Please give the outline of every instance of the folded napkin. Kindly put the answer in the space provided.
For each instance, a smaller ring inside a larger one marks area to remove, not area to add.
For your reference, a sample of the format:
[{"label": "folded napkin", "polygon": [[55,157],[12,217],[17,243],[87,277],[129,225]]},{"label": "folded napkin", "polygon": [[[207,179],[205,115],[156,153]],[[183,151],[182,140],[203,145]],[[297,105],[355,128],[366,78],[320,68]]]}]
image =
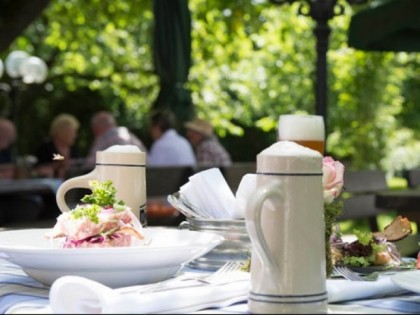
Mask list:
[{"label": "folded napkin", "polygon": [[189,205],[191,205],[204,217],[212,217],[211,213],[208,213],[206,208],[197,191],[195,190],[200,189],[194,185],[189,181],[180,187],[179,192],[182,197],[188,201]]},{"label": "folded napkin", "polygon": [[180,192],[182,196],[183,196],[201,211],[212,218],[217,219],[232,219],[233,215],[235,201],[235,197],[232,191],[219,168],[210,168],[195,174],[189,177],[189,181],[190,185],[185,185],[181,187]]},{"label": "folded napkin", "polygon": [[97,282],[83,277],[75,276],[65,276],[56,280],[50,288],[50,306],[53,313],[88,314],[98,314],[157,313],[188,313],[211,307],[224,307],[231,304],[247,300],[249,289],[249,277],[230,279],[228,275],[223,283],[209,284],[200,284],[194,279],[190,287],[188,280],[183,282],[183,287],[159,289],[155,291],[141,292],[143,286],[116,289],[112,289]]},{"label": "folded napkin", "polygon": [[377,281],[353,281],[342,279],[328,279],[327,282],[328,302],[331,303],[355,300],[359,299],[376,298],[389,295],[400,295],[409,291],[402,289],[392,282],[390,275],[381,275]]}]

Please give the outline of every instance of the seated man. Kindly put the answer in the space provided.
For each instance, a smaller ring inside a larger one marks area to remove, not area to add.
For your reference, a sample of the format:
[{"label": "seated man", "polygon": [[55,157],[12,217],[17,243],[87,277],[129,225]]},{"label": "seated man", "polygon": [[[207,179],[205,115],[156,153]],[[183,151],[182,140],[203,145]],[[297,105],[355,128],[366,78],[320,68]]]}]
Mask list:
[{"label": "seated man", "polygon": [[95,165],[96,155],[96,151],[102,151],[113,145],[134,145],[144,152],[148,152],[142,141],[137,137],[126,127],[118,126],[112,114],[107,111],[99,111],[92,117],[91,124],[91,128],[94,135],[95,139],[86,158],[84,165],[85,168],[91,168]]},{"label": "seated man", "polygon": [[209,166],[228,166],[232,164],[230,155],[217,139],[213,132],[213,126],[207,121],[197,118],[192,121],[186,122],[185,126],[187,129],[187,136],[194,148],[198,165]]},{"label": "seated man", "polygon": [[164,166],[175,166],[190,165],[192,166],[196,165],[196,159],[191,145],[186,138],[178,134],[175,128],[175,119],[172,113],[167,111],[163,111],[161,112],[156,112],[151,116],[150,125],[150,129],[151,135],[154,141],[151,146],[147,164],[149,165]]}]

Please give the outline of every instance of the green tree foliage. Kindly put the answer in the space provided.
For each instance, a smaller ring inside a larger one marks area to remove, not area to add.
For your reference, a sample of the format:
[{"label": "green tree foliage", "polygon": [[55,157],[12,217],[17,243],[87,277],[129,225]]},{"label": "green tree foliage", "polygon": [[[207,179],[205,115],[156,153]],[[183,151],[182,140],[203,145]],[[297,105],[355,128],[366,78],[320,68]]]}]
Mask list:
[{"label": "green tree foliage", "polygon": [[[191,90],[196,113],[214,124],[217,132],[232,153],[234,160],[253,160],[259,151],[275,141],[278,115],[284,113],[302,112],[315,113],[314,77],[316,57],[314,29],[315,23],[310,17],[298,15],[298,4],[275,5],[264,0],[188,0],[192,18],[192,64],[187,85]],[[41,16],[1,55],[2,59],[13,49],[21,49],[45,59],[50,69],[48,82],[41,86],[28,86],[20,95],[21,113],[25,112],[20,121],[20,147],[22,152],[30,152],[36,139],[46,136],[51,118],[59,112],[66,111],[74,114],[83,122],[80,138],[82,148],[86,148],[90,141],[89,118],[99,108],[108,108],[115,112],[120,123],[130,127],[148,142],[147,116],[159,90],[157,77],[153,70],[152,49],[153,12],[151,0],[51,0],[50,4]],[[419,97],[419,59],[416,54],[355,51],[347,46],[347,31],[353,8],[344,1],[345,13],[330,20],[332,30],[328,55],[329,117],[328,152],[354,168],[384,168],[396,172],[409,166],[420,165],[417,123],[419,112],[416,108]],[[6,114],[9,107],[3,102],[0,108]]]},{"label": "green tree foliage", "polygon": [[[19,94],[20,100],[19,144],[21,151],[31,152],[36,144],[31,135],[40,139],[48,134],[49,123],[57,113],[65,111],[75,115],[82,121],[81,146],[86,149],[91,140],[89,120],[94,111],[105,108],[113,111],[121,124],[127,125],[138,132],[143,128],[149,105],[154,99],[157,92],[156,77],[153,72],[150,41],[153,16],[151,10],[151,1],[136,0],[132,1],[64,0],[52,1],[41,17],[34,22],[15,42],[9,50],[20,49],[45,59],[49,68],[48,82],[43,86],[29,86]],[[27,126],[34,127],[34,117],[37,122],[35,130]],[[6,56],[8,52],[3,52],[2,57]]]}]

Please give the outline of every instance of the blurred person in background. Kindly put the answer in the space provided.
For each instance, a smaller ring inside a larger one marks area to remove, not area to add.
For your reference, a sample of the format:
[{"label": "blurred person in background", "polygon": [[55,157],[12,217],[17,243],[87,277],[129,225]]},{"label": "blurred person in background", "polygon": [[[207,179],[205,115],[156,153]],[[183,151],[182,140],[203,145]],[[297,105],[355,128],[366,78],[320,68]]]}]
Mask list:
[{"label": "blurred person in background", "polygon": [[103,110],[94,114],[91,120],[91,127],[94,137],[94,141],[85,160],[84,167],[87,168],[94,168],[96,157],[96,151],[102,151],[113,145],[134,145],[144,152],[148,152],[142,141],[126,127],[118,125],[111,112]]},{"label": "blurred person in background", "polygon": [[34,170],[33,175],[37,177],[49,177],[64,178],[66,173],[76,160],[81,158],[80,152],[75,144],[80,124],[76,117],[66,113],[62,113],[54,118],[50,126],[49,137],[44,140],[38,147],[35,152],[36,162],[34,166]]},{"label": "blurred person in background", "polygon": [[185,137],[181,136],[175,129],[175,118],[172,112],[166,111],[159,111],[152,113],[150,120],[150,132],[153,140],[148,157],[147,165],[160,166],[174,166],[187,165],[196,166],[196,160],[192,146]]},{"label": "blurred person in background", "polygon": [[[34,220],[38,218],[43,208],[44,204],[42,198],[36,194],[28,193],[23,194],[17,193],[2,193],[0,196],[0,209],[2,210],[0,214],[0,225],[5,226],[10,222],[20,222]],[[5,118],[0,117],[0,180],[6,179],[8,180],[20,178],[15,155],[14,154],[13,145],[16,140],[16,128],[13,122]]]},{"label": "blurred person in background", "polygon": [[194,148],[198,165],[203,166],[228,166],[232,164],[230,155],[227,151],[221,144],[216,137],[213,130],[213,126],[208,122],[202,119],[197,118],[184,124],[187,130],[186,135]]},{"label": "blurred person in background", "polygon": [[0,178],[10,179],[15,177],[15,163],[13,153],[13,145],[16,140],[16,129],[14,123],[8,119],[0,117]]}]

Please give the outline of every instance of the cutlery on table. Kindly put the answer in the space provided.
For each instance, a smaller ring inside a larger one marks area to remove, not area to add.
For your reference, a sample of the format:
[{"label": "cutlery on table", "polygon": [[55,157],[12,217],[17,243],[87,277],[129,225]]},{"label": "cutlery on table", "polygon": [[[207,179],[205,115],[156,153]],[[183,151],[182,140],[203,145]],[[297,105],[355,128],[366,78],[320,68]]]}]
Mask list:
[{"label": "cutlery on table", "polygon": [[345,266],[336,265],[333,269],[335,273],[340,275],[344,277],[346,279],[352,281],[367,281],[366,279],[361,276],[357,273]]},{"label": "cutlery on table", "polygon": [[225,284],[234,281],[241,281],[249,279],[249,273],[242,270],[243,266],[243,262],[233,261],[228,261],[215,272],[205,276],[199,275],[187,275],[169,279],[164,281],[147,285],[136,286],[117,289],[118,292],[123,294],[128,293],[138,293],[140,294],[186,288],[205,285],[212,285]]}]

